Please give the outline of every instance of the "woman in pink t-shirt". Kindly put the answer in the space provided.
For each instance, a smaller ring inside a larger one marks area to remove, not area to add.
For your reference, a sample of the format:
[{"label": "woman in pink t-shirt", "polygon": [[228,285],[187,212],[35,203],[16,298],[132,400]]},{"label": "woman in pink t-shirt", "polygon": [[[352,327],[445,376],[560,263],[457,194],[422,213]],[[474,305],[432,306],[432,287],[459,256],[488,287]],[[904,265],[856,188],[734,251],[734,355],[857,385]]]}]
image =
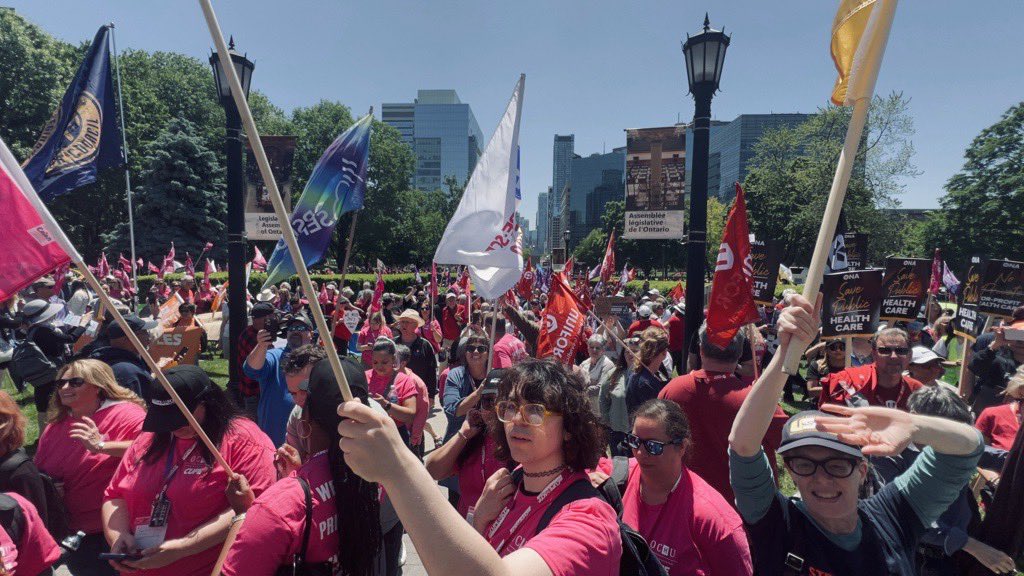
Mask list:
[{"label": "woman in pink t-shirt", "polygon": [[496,425],[495,403],[497,394],[497,383],[503,370],[494,370],[482,384],[479,402],[476,407],[470,410],[457,434],[428,455],[424,463],[434,480],[441,480],[454,476],[458,477],[459,497],[457,508],[461,516],[470,519],[487,479],[500,469],[509,467],[510,461],[498,459],[495,455],[496,447],[494,440],[487,432],[487,428]]},{"label": "woman in pink t-shirt", "polygon": [[[495,441],[497,458],[512,458],[521,463],[522,481],[515,483],[506,468],[491,475],[473,513],[475,530],[447,502],[424,467],[404,447],[391,422],[355,401],[342,404],[341,446],[352,469],[366,479],[381,482],[418,551],[428,573],[435,575],[482,575],[515,574],[519,576],[617,576],[623,551],[615,512],[591,486],[585,470],[596,466],[604,445],[601,426],[589,408],[582,379],[552,360],[526,360],[509,369],[499,384],[497,408],[498,423],[490,431]],[[544,529],[538,530],[543,513],[571,486],[587,495],[563,504]]]},{"label": "woman in pink t-shirt", "polygon": [[383,337],[390,339],[393,335],[391,329],[384,324],[383,315],[379,312],[370,317],[363,328],[359,331],[357,342],[359,351],[362,353],[362,359],[364,366],[368,368],[372,366],[373,359],[372,356],[374,345],[377,339]]},{"label": "woman in pink t-shirt", "polygon": [[66,561],[72,573],[109,574],[115,573],[106,561],[99,560],[97,554],[110,551],[102,530],[101,511],[104,491],[114,474],[124,454],[141,431],[145,413],[143,401],[131,391],[118,385],[110,366],[98,360],[84,359],[71,362],[59,372],[48,415],[48,425],[39,441],[35,459],[37,467],[61,485],[70,528],[74,532],[81,531],[86,534],[79,548],[66,554]]},{"label": "woman in pink t-shirt", "polygon": [[420,315],[425,323],[416,329],[416,334],[424,338],[430,343],[434,350],[435,354],[439,353],[441,349],[441,344],[443,340],[440,322],[436,319],[431,317],[432,313],[431,307],[429,302],[424,302],[419,306]]},{"label": "woman in pink t-shirt", "polygon": [[381,338],[374,344],[372,352],[372,368],[366,372],[370,397],[379,403],[398,426],[403,439],[410,448],[417,446],[422,440],[422,432],[427,413],[427,399],[420,396],[421,392],[410,375],[400,370],[396,357],[396,346],[393,341]]},{"label": "woman in pink t-shirt", "polygon": [[[381,542],[377,486],[363,480],[349,470],[339,446],[338,426],[341,420],[336,408],[343,400],[328,362],[323,360],[314,365],[309,375],[302,417],[309,434],[302,440],[304,451],[312,454],[293,475],[276,483],[255,500],[244,514],[244,519],[220,572],[226,576],[273,576],[281,565],[289,565],[302,548],[307,514],[303,482],[308,486],[312,504],[310,512],[312,527],[306,547],[306,563],[323,565],[325,572],[367,576],[373,573],[375,553]],[[345,371],[353,393],[363,400],[367,398],[366,383],[359,373]]]},{"label": "woman in pink t-shirt", "polygon": [[61,558],[61,549],[47,530],[35,506],[21,495],[13,492],[4,492],[3,496],[12,499],[5,502],[0,502],[0,505],[20,508],[23,518],[19,542],[14,542],[11,535],[0,525],[0,574],[9,574],[13,576],[25,575],[50,574],[49,568]]},{"label": "woman in pink t-shirt", "polygon": [[623,497],[623,521],[643,535],[661,563],[673,576],[690,574],[739,576],[752,574],[752,563],[748,544],[741,519],[720,493],[684,465],[691,443],[689,420],[677,403],[655,398],[644,403],[635,411],[632,432],[625,438],[635,458],[629,460],[629,473]]},{"label": "woman in pink t-shirt", "polygon": [[[111,563],[118,571],[160,576],[208,576],[218,556],[219,545],[224,539],[234,515],[225,496],[228,475],[208,451],[167,393],[161,388],[154,391],[140,435],[126,452],[105,492],[102,510],[103,527],[114,553],[138,553],[142,558]],[[277,479],[273,460],[275,449],[269,438],[250,420],[242,416],[223,390],[212,382],[207,374],[195,365],[173,367],[165,373],[173,388],[218,449],[232,470],[247,477],[257,497]]]}]

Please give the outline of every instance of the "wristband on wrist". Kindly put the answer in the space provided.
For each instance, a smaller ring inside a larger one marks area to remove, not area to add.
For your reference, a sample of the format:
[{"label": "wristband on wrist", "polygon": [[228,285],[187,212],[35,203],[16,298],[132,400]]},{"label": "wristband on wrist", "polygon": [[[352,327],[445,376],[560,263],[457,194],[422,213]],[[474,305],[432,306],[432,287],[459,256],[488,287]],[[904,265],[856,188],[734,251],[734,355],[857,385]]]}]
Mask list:
[{"label": "wristband on wrist", "polygon": [[96,451],[98,452],[103,451],[105,447],[105,441],[103,440],[99,440],[101,441],[97,444]]},{"label": "wristband on wrist", "polygon": [[230,525],[233,525],[244,520],[246,516],[246,512],[241,512],[243,513],[237,514],[232,518]]}]

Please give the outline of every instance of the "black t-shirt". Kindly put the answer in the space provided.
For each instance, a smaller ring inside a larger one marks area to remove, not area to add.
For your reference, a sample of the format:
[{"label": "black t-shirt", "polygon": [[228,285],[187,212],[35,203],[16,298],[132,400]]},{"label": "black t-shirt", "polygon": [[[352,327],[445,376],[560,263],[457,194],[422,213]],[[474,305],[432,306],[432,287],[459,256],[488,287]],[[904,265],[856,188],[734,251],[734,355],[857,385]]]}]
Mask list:
[{"label": "black t-shirt", "polygon": [[754,524],[746,524],[755,574],[769,576],[786,574],[785,568],[788,555],[792,554],[804,560],[799,574],[818,576],[870,576],[885,575],[916,576],[915,553],[918,540],[925,529],[907,500],[900,494],[895,485],[889,484],[872,497],[859,501],[858,508],[861,525],[861,541],[856,549],[847,551],[833,543],[792,501],[781,493],[777,493],[765,516]]}]

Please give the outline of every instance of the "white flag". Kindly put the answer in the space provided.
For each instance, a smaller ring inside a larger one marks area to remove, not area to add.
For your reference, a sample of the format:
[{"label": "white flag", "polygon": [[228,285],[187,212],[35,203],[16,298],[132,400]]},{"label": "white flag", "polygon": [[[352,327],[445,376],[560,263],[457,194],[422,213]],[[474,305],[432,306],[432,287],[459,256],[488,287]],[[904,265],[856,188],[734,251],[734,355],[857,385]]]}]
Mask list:
[{"label": "white flag", "polygon": [[[523,273],[523,267],[515,268],[500,268],[496,267],[478,268],[474,266],[468,266],[469,272],[473,283],[474,291],[485,300],[493,301],[501,297],[518,283]],[[521,254],[522,240],[522,230],[517,228],[516,244]]]},{"label": "white flag", "polygon": [[516,209],[519,199],[519,131],[525,76],[521,75],[503,117],[471,176],[461,200],[436,250],[433,260],[439,264],[469,265],[476,267],[479,274],[487,268],[523,270],[523,260],[517,241]]}]

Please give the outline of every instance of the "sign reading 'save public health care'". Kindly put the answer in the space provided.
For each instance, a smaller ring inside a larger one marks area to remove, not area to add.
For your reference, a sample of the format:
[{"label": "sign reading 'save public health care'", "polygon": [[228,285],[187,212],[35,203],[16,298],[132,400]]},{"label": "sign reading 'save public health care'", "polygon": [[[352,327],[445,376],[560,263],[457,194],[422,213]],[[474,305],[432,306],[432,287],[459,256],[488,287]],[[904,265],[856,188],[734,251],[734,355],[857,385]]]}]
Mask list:
[{"label": "sign reading 'save public health care'", "polygon": [[887,258],[885,274],[882,284],[882,299],[880,315],[881,319],[891,321],[912,321],[916,319],[927,295],[927,289],[929,282],[931,267],[931,261],[926,259],[898,258]]},{"label": "sign reading 'save public health care'", "polygon": [[878,328],[882,279],[882,270],[877,270],[861,270],[828,274],[824,276],[822,338],[865,336],[872,336]]},{"label": "sign reading 'save public health care'", "polygon": [[982,328],[979,317],[978,306],[981,283],[981,275],[985,268],[985,259],[980,256],[971,256],[969,268],[962,286],[956,315],[952,322],[953,330],[956,335],[974,341],[980,333]]},{"label": "sign reading 'save public health care'", "polygon": [[760,240],[752,239],[751,244],[751,261],[753,273],[754,293],[754,300],[756,304],[768,306],[773,304],[774,291],[777,283],[780,260],[780,256],[778,248],[778,242],[774,240]]}]

